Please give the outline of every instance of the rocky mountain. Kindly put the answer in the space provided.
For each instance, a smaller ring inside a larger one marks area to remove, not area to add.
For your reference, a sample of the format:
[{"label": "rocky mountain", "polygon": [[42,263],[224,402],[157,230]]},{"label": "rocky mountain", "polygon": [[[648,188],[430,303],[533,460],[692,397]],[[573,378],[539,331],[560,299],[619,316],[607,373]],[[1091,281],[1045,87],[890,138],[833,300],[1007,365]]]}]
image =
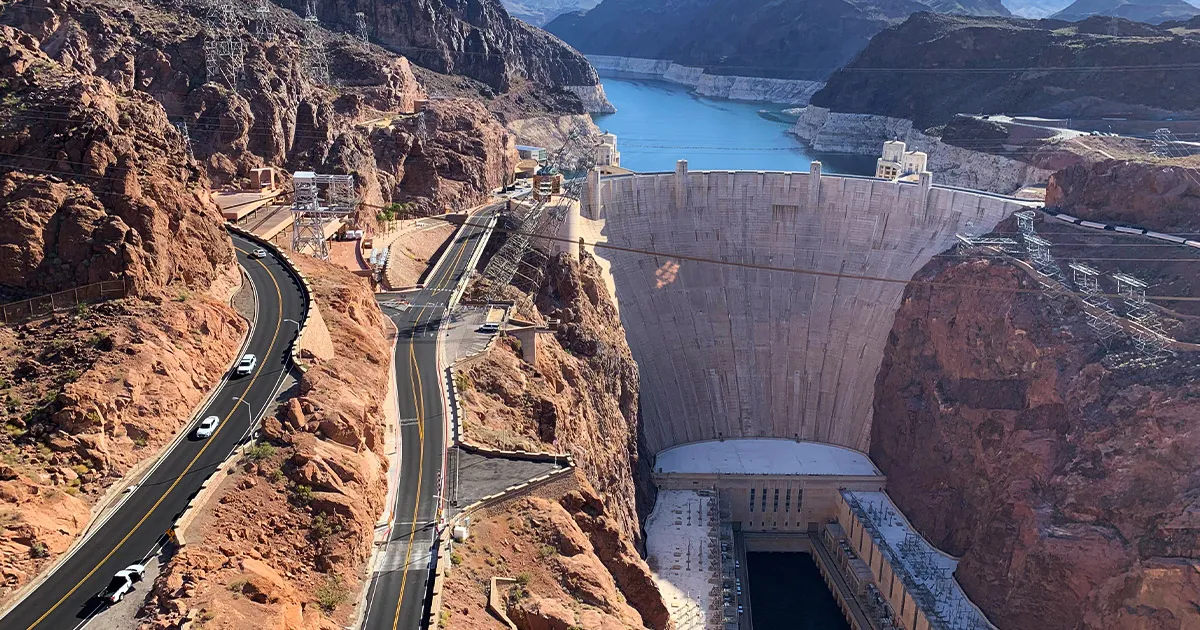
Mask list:
[{"label": "rocky mountain", "polygon": [[1008,10],[997,0],[934,1],[923,3],[916,0],[808,0],[801,2],[776,2],[768,0],[669,0],[646,2],[639,0],[605,0],[588,12],[565,14],[546,24],[546,29],[586,54],[672,60],[679,65],[703,68],[712,74],[819,80],[851,60],[876,33],[918,11],[933,9],[979,15],[1008,15]]},{"label": "rocky mountain", "polygon": [[1171,20],[1186,20],[1200,14],[1200,8],[1183,0],[1076,0],[1068,6],[1049,17],[1066,21],[1080,21],[1092,16],[1101,16],[1118,17],[1133,21],[1157,24]]},{"label": "rocky mountain", "polygon": [[127,93],[104,79],[80,73],[40,52],[37,39],[10,27],[0,25],[0,82],[4,94],[0,118],[0,261],[0,301],[109,281],[124,299],[79,306],[65,312],[0,327],[0,454],[0,602],[65,550],[92,518],[91,509],[126,475],[140,471],[189,419],[192,408],[224,374],[248,326],[226,302],[240,280],[219,212],[203,192],[208,183],[159,104],[144,93]]},{"label": "rocky mountain", "polygon": [[1004,4],[1011,12],[1014,16],[1037,19],[1044,18],[1049,16],[1063,9],[1071,3],[1071,0],[1004,0]]},{"label": "rocky mountain", "polygon": [[944,551],[962,557],[956,575],[970,596],[998,627],[1055,630],[1173,630],[1200,626],[1200,614],[1194,604],[1200,585],[1200,523],[1195,519],[1200,492],[1194,461],[1200,454],[1200,373],[1186,352],[1161,367],[1150,368],[1119,358],[1129,347],[1102,349],[1074,301],[1004,290],[1036,286],[1024,272],[999,261],[943,259],[926,266],[917,279],[969,285],[983,290],[963,292],[915,286],[908,291],[897,316],[877,382],[871,456],[888,477],[889,491],[916,527]]},{"label": "rocky mountain", "polygon": [[597,4],[600,0],[503,0],[504,6],[512,16],[534,26],[543,26],[558,16],[566,13],[589,10]]},{"label": "rocky mountain", "polygon": [[1143,160],[1118,159],[1106,160],[1091,164],[1078,164],[1055,173],[1050,178],[1047,188],[1046,205],[1082,218],[1134,224],[1167,233],[1200,233],[1200,159],[1173,160],[1169,162]]},{"label": "rocky mountain", "polygon": [[1119,19],[1119,36],[1110,35],[1111,19],[1094,17],[1072,25],[1058,21],[954,16],[921,13],[876,35],[857,58],[829,78],[827,85],[813,96],[812,103],[836,112],[875,114],[913,120],[922,128],[943,124],[959,113],[1000,113],[1065,117],[1120,116],[1158,118],[1198,109],[1200,85],[1187,65],[1200,63],[1200,37],[1193,28],[1166,29]]},{"label": "rocky mountain", "polygon": [[319,84],[307,78],[298,46],[305,24],[292,12],[276,8],[277,36],[267,41],[253,37],[251,23],[236,28],[236,36],[247,45],[243,63],[236,68],[236,90],[223,75],[207,77],[204,62],[204,6],[187,0],[174,8],[155,5],[108,6],[104,0],[51,0],[42,11],[15,4],[0,9],[0,19],[37,38],[50,57],[82,73],[103,77],[123,91],[153,96],[173,123],[186,124],[201,170],[218,184],[236,182],[256,166],[273,165],[289,171],[303,168],[356,175],[362,199],[375,204],[404,199],[430,211],[441,211],[446,205],[474,203],[508,176],[507,160],[513,157],[510,141],[496,118],[476,102],[436,100],[424,121],[424,138],[412,113],[414,101],[427,96],[407,59],[377,47],[356,45],[349,36],[318,30],[329,57],[332,85]]},{"label": "rocky mountain", "polygon": [[[590,86],[599,83],[595,72],[581,55],[539,29],[512,18],[498,0],[396,0],[385,3],[374,3],[367,7],[366,18],[371,40],[410,59],[416,64],[444,74],[464,75],[482,82],[497,92],[506,92],[517,82],[525,80],[547,86]],[[355,0],[335,0],[317,3],[317,14],[320,21],[335,30],[354,31],[356,20],[355,14],[365,8]],[[282,0],[279,5],[303,16],[306,7],[305,0]]]}]

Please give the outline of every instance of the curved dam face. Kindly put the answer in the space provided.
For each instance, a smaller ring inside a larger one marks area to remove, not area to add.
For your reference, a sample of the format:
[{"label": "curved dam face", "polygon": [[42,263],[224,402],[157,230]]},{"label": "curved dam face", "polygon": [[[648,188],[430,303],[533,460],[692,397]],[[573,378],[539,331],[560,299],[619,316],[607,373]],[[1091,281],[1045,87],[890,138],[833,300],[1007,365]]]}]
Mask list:
[{"label": "curved dam face", "polygon": [[[933,256],[952,246],[957,232],[985,233],[1022,204],[987,194],[931,186],[927,173],[919,184],[821,175],[816,162],[813,173],[689,172],[683,162],[676,173],[592,177],[581,214],[606,220],[604,232],[610,244],[667,254],[655,255],[600,249],[597,253],[610,261],[623,324],[642,376],[642,408],[647,445],[652,453],[680,444],[721,438],[774,437],[829,443],[868,451],[875,380],[904,284],[797,273],[782,268],[907,280]],[[765,269],[680,259],[670,254],[775,268]]]}]

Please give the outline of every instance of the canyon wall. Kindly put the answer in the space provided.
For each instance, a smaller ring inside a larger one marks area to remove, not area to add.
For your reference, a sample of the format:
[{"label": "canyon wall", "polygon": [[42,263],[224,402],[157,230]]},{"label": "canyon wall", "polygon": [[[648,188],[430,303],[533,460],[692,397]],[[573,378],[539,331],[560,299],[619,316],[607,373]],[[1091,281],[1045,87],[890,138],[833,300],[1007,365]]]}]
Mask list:
[{"label": "canyon wall", "polygon": [[838,112],[809,104],[789,132],[817,151],[880,155],[884,141],[897,140],[906,141],[909,150],[926,152],[928,156],[927,168],[934,174],[935,181],[940,184],[1008,194],[1030,185],[1044,184],[1053,172],[1022,161],[948,144],[915,128],[911,120],[881,115]]},{"label": "canyon wall", "polygon": [[608,243],[641,251],[598,250],[610,262],[623,324],[642,375],[642,412],[648,452],[655,453],[671,445],[725,437],[781,437],[826,442],[866,451],[870,438],[873,385],[904,284],[856,279],[856,274],[907,281],[923,264],[955,243],[955,233],[968,228],[986,231],[1020,206],[1001,197],[869,178],[813,177],[806,173],[684,172],[673,174],[603,177],[598,190],[599,210],[592,194],[583,214],[605,218]]},{"label": "canyon wall", "polygon": [[1105,160],[1092,164],[1078,164],[1054,173],[1048,182],[1046,205],[1081,218],[1132,224],[1167,233],[1200,233],[1200,159],[1194,158],[1167,161],[1159,159],[1152,162],[1143,158],[1134,160]]},{"label": "canyon wall", "polygon": [[[1060,21],[991,17],[971,17],[922,12],[876,34],[862,52],[829,76],[825,87],[813,97],[812,103],[835,111],[891,116],[915,121],[921,129],[944,124],[960,113],[1017,114],[1055,118],[1096,119],[1111,117],[1151,120],[1187,120],[1195,117],[1200,90],[1193,77],[1174,71],[1175,64],[1194,64],[1200,60],[1200,40],[1195,29],[1183,24],[1160,27],[1097,16],[1069,25]],[[1140,71],[1121,73],[1117,81],[1107,73],[1080,72],[1079,68],[1116,68],[1138,67]]]},{"label": "canyon wall", "polygon": [[665,60],[596,55],[587,55],[588,59],[598,71],[633,77],[661,80],[688,86],[696,93],[702,96],[732,100],[753,101],[798,105],[806,105],[813,94],[823,86],[823,82],[797,79],[778,79],[758,77],[708,74],[703,68],[684,66]]},{"label": "canyon wall", "polygon": [[[105,78],[122,93],[148,95],[161,104],[167,118],[187,126],[198,169],[217,184],[244,182],[252,168],[269,165],[289,171],[306,169],[355,175],[360,195],[367,203],[412,202],[422,210],[440,212],[448,205],[473,205],[508,177],[514,155],[501,123],[478,102],[461,99],[434,100],[425,119],[426,135],[419,134],[416,118],[401,115],[412,112],[415,100],[428,97],[407,59],[379,47],[358,45],[350,36],[319,29],[317,35],[325,44],[335,88],[311,81],[305,73],[297,44],[306,25],[295,13],[276,8],[278,34],[266,42],[245,31],[238,33],[247,45],[236,91],[205,73],[201,20],[205,8],[192,0],[174,6],[137,4],[137,11],[114,11],[100,0],[49,0],[46,10],[0,9],[0,20],[34,37],[49,57],[82,74]],[[336,22],[322,21],[321,26],[337,28]],[[451,45],[436,40],[438,51]],[[591,72],[582,56],[576,55],[587,72]]]},{"label": "canyon wall", "polygon": [[1000,628],[1060,630],[1180,630],[1200,627],[1200,522],[1197,518],[1200,484],[1195,463],[1200,456],[1200,374],[1193,352],[1183,352],[1156,368],[1128,360],[1129,340],[1119,340],[1109,350],[1100,345],[1075,302],[1037,292],[1013,293],[1037,286],[1024,272],[1006,264],[984,260],[948,259],[929,263],[918,275],[921,280],[977,287],[975,292],[914,285],[907,290],[890,332],[877,382],[870,455],[888,477],[888,490],[909,519],[935,546],[962,558],[955,575],[972,598]]},{"label": "canyon wall", "polygon": [[559,322],[555,331],[539,335],[532,363],[522,360],[523,349],[513,336],[498,338],[485,353],[457,364],[455,381],[462,407],[464,441],[505,450],[570,453],[577,468],[567,487],[537,490],[538,499],[524,499],[471,517],[472,540],[456,547],[460,566],[451,567],[445,606],[452,630],[501,627],[484,610],[487,580],[491,575],[528,575],[522,596],[508,600],[508,610],[521,630],[578,627],[668,628],[668,611],[637,549],[643,542],[641,523],[654,502],[647,458],[643,456],[639,410],[639,373],[598,263],[585,252],[579,259],[560,252],[547,260],[544,277],[531,298],[510,285],[503,296],[516,301],[513,317],[543,324],[550,318]]},{"label": "canyon wall", "polygon": [[202,191],[208,182],[190,159],[161,106],[144,93],[122,94],[118,86],[54,61],[39,50],[37,39],[0,25],[0,75],[5,91],[0,127],[0,302],[104,281],[115,284],[117,300],[65,309],[52,315],[0,327],[0,453],[0,603],[69,548],[94,515],[92,510],[119,496],[124,476],[143,471],[191,418],[192,410],[224,375],[248,327],[226,302],[241,280],[218,210]]}]

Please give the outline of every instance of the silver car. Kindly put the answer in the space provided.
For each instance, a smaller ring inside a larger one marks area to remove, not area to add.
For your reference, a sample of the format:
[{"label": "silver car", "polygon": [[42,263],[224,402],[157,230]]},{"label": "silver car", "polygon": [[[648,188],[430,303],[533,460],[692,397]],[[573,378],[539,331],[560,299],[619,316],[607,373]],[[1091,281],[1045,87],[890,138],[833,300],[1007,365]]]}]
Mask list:
[{"label": "silver car", "polygon": [[219,417],[214,415],[204,418],[198,425],[195,432],[195,436],[202,439],[211,437],[215,432],[220,421]]},{"label": "silver car", "polygon": [[235,374],[238,376],[245,376],[251,374],[257,366],[257,357],[253,354],[245,354],[235,368]]},{"label": "silver car", "polygon": [[250,255],[251,258],[256,259],[264,258],[268,256],[268,252],[262,248],[257,248],[252,251]]}]

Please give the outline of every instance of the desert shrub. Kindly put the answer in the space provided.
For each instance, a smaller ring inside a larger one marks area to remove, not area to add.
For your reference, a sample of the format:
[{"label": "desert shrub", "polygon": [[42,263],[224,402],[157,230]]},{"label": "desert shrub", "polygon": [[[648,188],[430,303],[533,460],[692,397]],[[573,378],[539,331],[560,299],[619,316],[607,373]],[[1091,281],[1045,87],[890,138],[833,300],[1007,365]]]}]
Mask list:
[{"label": "desert shrub", "polygon": [[247,449],[246,453],[246,457],[253,462],[258,462],[270,458],[276,453],[276,449],[273,445],[265,443],[259,443]]},{"label": "desert shrub", "polygon": [[321,609],[327,613],[335,611],[347,598],[349,594],[349,590],[343,583],[340,575],[330,575],[322,585],[318,587],[314,594],[317,602]]}]

